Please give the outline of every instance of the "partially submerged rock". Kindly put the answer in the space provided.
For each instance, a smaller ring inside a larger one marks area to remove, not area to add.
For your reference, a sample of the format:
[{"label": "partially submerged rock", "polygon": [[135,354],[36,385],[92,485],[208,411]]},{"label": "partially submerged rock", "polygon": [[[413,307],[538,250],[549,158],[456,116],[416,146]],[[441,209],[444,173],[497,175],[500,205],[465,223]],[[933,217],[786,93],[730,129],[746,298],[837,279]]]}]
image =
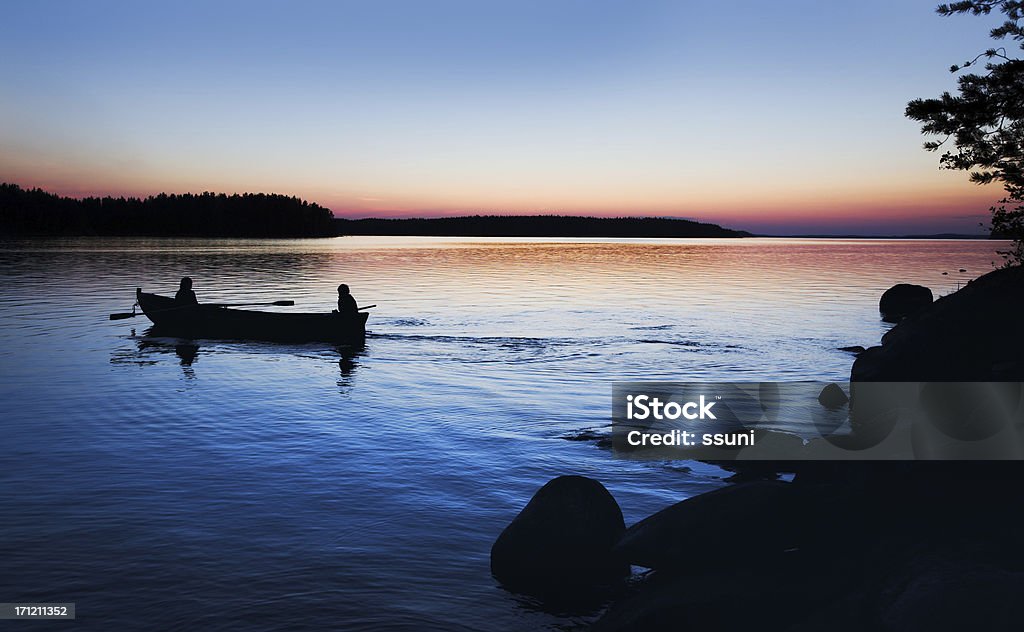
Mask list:
[{"label": "partially submerged rock", "polygon": [[933,297],[931,290],[923,286],[911,284],[897,284],[884,292],[880,299],[879,310],[883,320],[887,322],[896,323],[904,318],[917,312],[932,303]]},{"label": "partially submerged rock", "polygon": [[759,481],[730,486],[684,500],[644,519],[627,530],[614,550],[620,558],[633,564],[659,570],[684,571],[699,567],[711,567],[722,564],[728,567],[740,566],[763,556],[777,554],[794,545],[798,531],[794,514],[796,493],[791,484],[778,481]]},{"label": "partially submerged rock", "polygon": [[614,498],[599,481],[581,476],[563,476],[553,479],[543,486],[497,538],[491,550],[491,572],[504,586],[512,590],[548,597],[572,596],[622,579],[629,571],[629,566],[611,556],[612,546],[618,541],[625,529],[622,512]]},{"label": "partially submerged rock", "polygon": [[830,383],[823,388],[818,397],[818,402],[827,409],[834,410],[840,408],[848,403],[849,398],[839,385],[834,383]]}]

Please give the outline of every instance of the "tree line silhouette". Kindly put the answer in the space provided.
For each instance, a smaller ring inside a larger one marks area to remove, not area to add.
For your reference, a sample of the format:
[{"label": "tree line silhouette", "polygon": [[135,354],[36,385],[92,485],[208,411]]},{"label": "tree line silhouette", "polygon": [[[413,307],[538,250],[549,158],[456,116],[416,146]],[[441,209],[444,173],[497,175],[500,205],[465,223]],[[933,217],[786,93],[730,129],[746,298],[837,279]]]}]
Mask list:
[{"label": "tree line silhouette", "polygon": [[751,234],[708,223],[672,218],[607,218],[549,215],[515,216],[482,215],[436,218],[394,219],[335,219],[330,210],[298,198],[275,194],[251,193],[226,195],[207,192],[199,194],[161,194],[145,198],[123,197],[91,197],[80,199],[61,196],[36,188],[24,189],[15,184],[1,183],[0,188],[0,236],[157,236],[180,237],[326,237],[343,235],[546,237],[743,237]]},{"label": "tree line silhouette", "polygon": [[540,237],[742,237],[751,235],[743,231],[730,230],[714,224],[671,218],[607,218],[549,215],[515,216],[477,215],[458,217],[401,219],[337,219],[338,233],[346,235],[442,236]]},{"label": "tree line silhouette", "polygon": [[38,189],[24,189],[15,184],[1,183],[0,188],[0,234],[11,236],[154,236],[263,237],[323,237],[338,234],[331,210],[298,198],[275,194],[249,193],[228,195],[206,192],[199,194],[161,194],[145,198],[123,197],[91,197],[80,199],[60,196]]}]

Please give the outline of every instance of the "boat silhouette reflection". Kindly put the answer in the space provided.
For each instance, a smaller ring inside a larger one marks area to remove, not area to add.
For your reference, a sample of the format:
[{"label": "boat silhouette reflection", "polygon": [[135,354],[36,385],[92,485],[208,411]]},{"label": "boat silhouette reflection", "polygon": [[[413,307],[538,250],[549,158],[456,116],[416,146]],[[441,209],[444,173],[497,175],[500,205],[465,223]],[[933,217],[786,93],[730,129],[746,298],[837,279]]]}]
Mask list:
[{"label": "boat silhouette reflection", "polygon": [[359,364],[359,358],[366,354],[366,343],[355,345],[310,344],[292,345],[276,343],[249,342],[233,344],[224,344],[218,341],[177,337],[157,326],[152,326],[137,335],[133,332],[134,349],[115,352],[111,357],[111,364],[131,364],[139,366],[147,366],[161,364],[167,356],[175,356],[185,378],[194,379],[197,375],[194,366],[202,356],[220,353],[231,353],[241,347],[246,352],[285,354],[291,353],[304,356],[313,354],[327,358],[337,358],[339,373],[338,386],[346,388],[352,386],[352,379]]}]

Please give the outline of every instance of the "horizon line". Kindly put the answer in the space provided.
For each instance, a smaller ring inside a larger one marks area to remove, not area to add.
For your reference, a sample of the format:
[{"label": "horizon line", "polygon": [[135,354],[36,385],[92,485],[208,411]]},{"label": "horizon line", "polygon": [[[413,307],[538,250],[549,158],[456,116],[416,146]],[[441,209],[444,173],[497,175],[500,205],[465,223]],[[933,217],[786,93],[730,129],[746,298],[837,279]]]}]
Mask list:
[{"label": "horizon line", "polygon": [[[438,209],[411,211],[398,211],[402,215],[345,215],[346,211],[336,211],[330,207],[296,194],[280,193],[257,190],[228,192],[205,189],[201,191],[170,192],[166,190],[145,194],[89,194],[56,192],[38,185],[25,187],[15,182],[3,180],[0,184],[16,186],[26,191],[41,191],[47,194],[80,201],[87,199],[137,199],[142,200],[163,195],[189,195],[198,196],[206,194],[230,196],[260,195],[277,196],[295,199],[320,207],[330,212],[334,220],[351,221],[376,220],[381,221],[409,221],[416,220],[429,221],[477,217],[514,218],[547,217],[559,217],[602,220],[662,220],[685,221],[715,226],[732,231],[745,232],[757,237],[798,238],[875,238],[879,239],[922,238],[989,239],[990,233],[977,233],[943,230],[936,231],[910,232],[898,230],[885,234],[874,235],[859,231],[839,230],[835,232],[814,230],[796,233],[783,230],[778,232],[735,227],[737,218],[727,218],[720,220],[690,215],[638,214],[597,214],[593,211],[542,211],[482,210],[466,211],[460,210],[446,211]],[[750,217],[750,223],[773,222],[800,224],[800,220],[785,222],[782,218],[770,216]],[[860,217],[842,216],[833,218],[836,223],[847,223]],[[972,217],[985,217],[985,213],[976,213]]]}]

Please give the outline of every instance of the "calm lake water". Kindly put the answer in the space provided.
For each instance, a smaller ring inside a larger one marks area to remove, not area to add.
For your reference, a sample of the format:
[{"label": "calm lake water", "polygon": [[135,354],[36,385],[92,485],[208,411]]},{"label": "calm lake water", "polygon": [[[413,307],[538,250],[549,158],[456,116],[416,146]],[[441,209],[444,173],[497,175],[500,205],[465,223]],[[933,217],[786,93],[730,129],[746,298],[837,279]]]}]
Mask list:
[{"label": "calm lake water", "polygon": [[[450,630],[570,628],[584,620],[549,614],[499,588],[489,574],[488,557],[492,541],[541,484],[560,473],[597,477],[612,491],[630,523],[674,502],[720,485],[727,472],[697,463],[622,462],[590,442],[565,438],[608,423],[612,380],[845,380],[853,357],[836,347],[875,344],[886,329],[876,312],[879,294],[896,282],[921,283],[940,295],[991,269],[997,243],[984,241],[726,240],[516,240],[433,238],[342,238],[289,241],[95,239],[60,242],[0,242],[0,406],[0,602],[76,601],[79,629],[439,629]],[[295,311],[330,311],[338,282],[348,282],[361,306],[373,303],[366,349],[352,358],[327,345],[285,345],[150,338],[144,318],[111,322],[108,313],[129,310],[137,287],[170,295],[183,275],[192,275],[201,302],[295,299]]]}]

